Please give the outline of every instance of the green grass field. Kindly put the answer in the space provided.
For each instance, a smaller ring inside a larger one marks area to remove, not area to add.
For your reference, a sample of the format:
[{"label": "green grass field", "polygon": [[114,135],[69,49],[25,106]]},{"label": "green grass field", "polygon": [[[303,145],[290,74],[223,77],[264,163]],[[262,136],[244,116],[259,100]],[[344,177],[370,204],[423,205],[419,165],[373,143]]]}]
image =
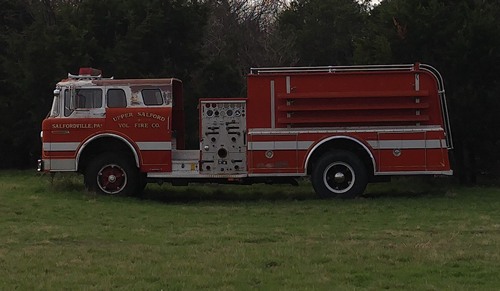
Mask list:
[{"label": "green grass field", "polygon": [[30,171],[0,173],[0,290],[69,289],[187,290],[206,289],[229,290],[337,290],[498,290],[500,283],[500,188],[463,188],[451,185],[445,180],[400,179],[392,183],[369,186],[366,197],[347,201],[316,199],[309,184],[303,181],[299,187],[262,185],[246,186],[198,185],[186,187],[148,185],[144,198],[97,196],[84,190],[80,176],[59,174],[51,184],[50,176],[42,176]]}]

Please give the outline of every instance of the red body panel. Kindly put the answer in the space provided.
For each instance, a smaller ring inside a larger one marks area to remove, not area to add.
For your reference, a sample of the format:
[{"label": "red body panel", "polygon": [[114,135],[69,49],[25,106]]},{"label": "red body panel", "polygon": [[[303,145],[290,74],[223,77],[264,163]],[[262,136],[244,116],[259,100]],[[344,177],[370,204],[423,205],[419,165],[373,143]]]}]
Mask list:
[{"label": "red body panel", "polygon": [[249,170],[249,174],[254,174],[263,173],[267,174],[276,173],[293,173],[297,174],[303,172],[303,166],[302,162],[304,151],[299,151],[296,149],[292,149],[295,143],[297,145],[298,138],[298,134],[280,135],[272,134],[274,135],[250,135],[249,142],[253,144],[260,142],[265,146],[267,142],[268,149],[248,150]]},{"label": "red body panel", "polygon": [[105,129],[105,118],[100,118],[72,119],[68,118],[66,119],[48,118],[43,121],[42,126],[44,146],[42,152],[42,159],[50,159],[75,160],[78,151],[83,144],[82,142]]},{"label": "red body panel", "polygon": [[[82,146],[91,139],[111,135],[120,137],[127,141],[134,148],[138,154],[141,170],[145,172],[156,171],[171,171],[171,146],[161,149],[161,145],[168,145],[172,139],[171,123],[172,119],[172,109],[168,107],[147,108],[107,108],[104,118],[67,118],[63,119],[51,118],[44,120],[42,128],[44,132],[44,143],[52,145],[66,143],[79,144],[72,147],[68,145],[63,152],[52,149],[48,151],[43,150],[43,158],[60,159],[75,159]],[[142,150],[140,144],[146,144]]]},{"label": "red body panel", "polygon": [[[106,115],[106,127],[108,132],[116,134],[123,137],[131,142],[140,154],[140,167],[142,171],[147,172],[155,171],[160,172],[166,172],[171,171],[172,167],[171,160],[171,145],[162,148],[162,145],[168,145],[172,140],[172,107],[153,107],[151,108],[108,108]],[[144,143],[148,143],[151,146],[140,147]]]},{"label": "red body panel", "polygon": [[[317,144],[334,139],[346,139],[363,146],[373,160],[375,174],[422,173],[440,173],[451,172],[448,157],[448,142],[445,123],[443,98],[438,77],[426,67],[422,70],[418,64],[403,68],[380,68],[375,67],[359,68],[343,67],[339,69],[314,69],[272,68],[256,69],[254,73],[248,76],[248,123],[250,145],[248,155],[249,173],[306,173],[307,159]],[[290,143],[281,143],[282,150],[270,144],[284,140],[297,141],[296,147]],[[258,133],[266,130],[266,134]]]},{"label": "red body panel", "polygon": [[[434,76],[425,71],[360,71],[356,72],[294,73],[249,75],[248,80],[249,117],[248,122],[248,128],[324,127],[353,126],[396,126],[420,124],[425,125],[439,125],[443,124],[437,84]],[[273,124],[271,119],[274,113],[275,119]]]},{"label": "red body panel", "polygon": [[[288,173],[306,173],[307,159],[314,149],[324,141],[334,139],[347,139],[356,141],[367,149],[372,157],[375,166],[374,173],[382,174],[386,173],[395,174],[399,173],[438,172],[449,171],[450,167],[443,129],[434,128],[430,130],[423,128],[400,129],[400,132],[394,132],[388,133],[378,128],[358,129],[325,129],[324,132],[316,133],[310,129],[289,130],[287,135],[283,135],[283,131],[277,131],[269,130],[266,134],[255,131],[250,131],[248,157],[250,174],[265,173],[275,173],[279,174]],[[268,150],[272,152],[267,154]]]}]

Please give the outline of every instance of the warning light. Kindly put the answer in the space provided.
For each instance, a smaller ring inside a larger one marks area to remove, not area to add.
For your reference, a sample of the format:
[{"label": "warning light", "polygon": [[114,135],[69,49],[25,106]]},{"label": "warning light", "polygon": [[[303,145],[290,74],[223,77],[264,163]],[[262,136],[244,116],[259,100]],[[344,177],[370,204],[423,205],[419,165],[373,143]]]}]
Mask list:
[{"label": "warning light", "polygon": [[98,69],[96,69],[89,67],[85,67],[87,68],[80,68],[79,71],[79,75],[82,76],[98,76],[102,75],[102,71]]}]

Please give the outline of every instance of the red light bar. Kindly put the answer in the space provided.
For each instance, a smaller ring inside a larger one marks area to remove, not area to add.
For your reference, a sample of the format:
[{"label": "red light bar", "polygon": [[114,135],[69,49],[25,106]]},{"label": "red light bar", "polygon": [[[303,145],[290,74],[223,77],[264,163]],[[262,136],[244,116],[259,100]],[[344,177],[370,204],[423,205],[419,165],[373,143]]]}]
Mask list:
[{"label": "red light bar", "polygon": [[79,75],[84,76],[97,76],[102,75],[102,71],[98,69],[90,68],[92,67],[88,67],[86,68],[80,68],[79,71]]}]

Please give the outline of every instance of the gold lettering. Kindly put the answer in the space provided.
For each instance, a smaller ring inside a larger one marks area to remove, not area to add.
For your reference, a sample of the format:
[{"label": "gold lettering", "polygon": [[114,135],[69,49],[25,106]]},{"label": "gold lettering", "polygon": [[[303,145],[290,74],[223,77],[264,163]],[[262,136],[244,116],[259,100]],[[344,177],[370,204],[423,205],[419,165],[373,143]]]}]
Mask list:
[{"label": "gold lettering", "polygon": [[114,122],[121,120],[126,119],[124,118],[129,118],[133,117],[133,113],[124,113],[119,115],[118,115],[114,117],[113,116],[113,121],[116,121]]},{"label": "gold lettering", "polygon": [[102,124],[90,124],[92,123],[84,124],[75,124],[69,123],[71,124],[52,124],[52,128],[55,129],[86,129],[101,128],[102,126]]},{"label": "gold lettering", "polygon": [[137,115],[139,117],[145,117],[158,120],[161,121],[165,121],[166,119],[165,117],[158,114],[153,113],[149,112],[138,112]]}]

